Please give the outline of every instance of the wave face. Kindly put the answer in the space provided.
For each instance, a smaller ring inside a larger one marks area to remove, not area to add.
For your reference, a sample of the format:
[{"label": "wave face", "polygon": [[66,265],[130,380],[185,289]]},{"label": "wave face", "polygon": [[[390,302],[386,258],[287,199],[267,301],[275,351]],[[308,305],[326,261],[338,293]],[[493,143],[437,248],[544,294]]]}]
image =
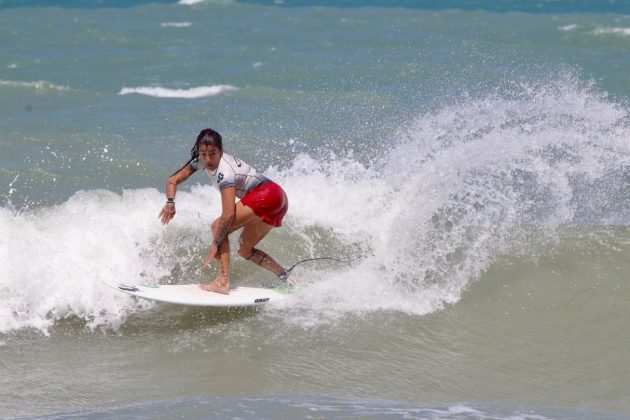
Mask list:
[{"label": "wave face", "polygon": [[[567,76],[551,85],[519,84],[485,96],[469,97],[418,116],[375,150],[373,162],[334,154],[318,159],[307,153],[300,154],[286,167],[271,167],[265,172],[287,190],[292,205],[284,227],[266,239],[265,247],[286,264],[297,259],[326,255],[349,260],[350,264],[305,264],[296,269],[304,284],[289,304],[291,322],[329,322],[344,315],[389,311],[425,315],[459,301],[469,286],[504,256],[529,258],[557,239],[557,231],[564,226],[630,225],[630,131],[628,109],[592,87]],[[1,234],[14,240],[3,252],[3,274],[0,286],[4,304],[0,312],[0,332],[30,327],[46,331],[55,321],[72,315],[86,319],[91,326],[118,327],[128,314],[151,306],[146,302],[135,302],[102,285],[123,281],[134,284],[151,281],[189,283],[210,275],[200,269],[209,238],[208,227],[219,206],[218,195],[205,184],[178,193],[178,214],[173,223],[164,229],[156,218],[164,198],[156,189],[134,189],[118,194],[105,190],[79,191],[63,204],[21,212],[5,208],[0,214]],[[250,282],[268,280],[264,274],[240,259],[234,259],[234,275]]]}]

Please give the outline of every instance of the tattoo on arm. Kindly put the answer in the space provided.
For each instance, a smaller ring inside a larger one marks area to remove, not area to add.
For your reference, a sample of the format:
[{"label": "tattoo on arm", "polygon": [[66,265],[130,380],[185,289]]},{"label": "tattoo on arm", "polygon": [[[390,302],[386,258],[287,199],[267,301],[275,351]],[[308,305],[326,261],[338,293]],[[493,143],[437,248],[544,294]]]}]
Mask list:
[{"label": "tattoo on arm", "polygon": [[214,243],[217,247],[220,246],[223,241],[228,234],[232,224],[232,220],[220,220],[216,235],[214,238]]}]

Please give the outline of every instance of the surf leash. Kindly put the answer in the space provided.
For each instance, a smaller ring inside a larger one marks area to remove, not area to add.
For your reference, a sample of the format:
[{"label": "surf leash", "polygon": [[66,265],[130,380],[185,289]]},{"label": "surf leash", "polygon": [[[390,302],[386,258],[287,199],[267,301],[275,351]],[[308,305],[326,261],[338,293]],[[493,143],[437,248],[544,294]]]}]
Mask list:
[{"label": "surf leash", "polygon": [[320,257],[316,258],[312,258],[306,259],[299,261],[289,268],[284,271],[288,274],[298,265],[307,262],[322,260],[330,260],[342,263],[348,263],[351,261],[336,259],[338,258],[328,257]]},{"label": "surf leash", "polygon": [[280,274],[278,276],[280,280],[286,283],[288,287],[296,286],[294,285],[298,282],[294,278],[293,282],[290,280],[289,275],[295,268],[297,265],[307,262],[323,260],[330,260],[342,263],[348,263],[351,261],[341,260],[336,258],[330,257],[319,257],[317,258],[311,258],[302,260],[295,263],[290,268],[286,269]]}]

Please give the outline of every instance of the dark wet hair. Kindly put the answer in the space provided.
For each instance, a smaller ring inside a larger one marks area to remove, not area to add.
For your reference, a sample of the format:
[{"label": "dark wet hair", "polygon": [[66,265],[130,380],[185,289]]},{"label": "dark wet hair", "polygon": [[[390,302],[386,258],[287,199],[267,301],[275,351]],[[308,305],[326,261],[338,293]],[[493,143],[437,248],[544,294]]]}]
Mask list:
[{"label": "dark wet hair", "polygon": [[191,157],[197,157],[199,148],[202,145],[212,145],[216,147],[221,150],[223,150],[222,139],[221,135],[217,132],[210,128],[206,128],[200,132],[198,136],[195,144],[191,150]]},{"label": "dark wet hair", "polygon": [[222,151],[223,149],[222,142],[222,138],[220,134],[210,128],[206,128],[200,132],[195,143],[195,144],[191,150],[191,158],[179,169],[175,173],[171,174],[171,177],[177,174],[187,166],[194,160],[198,158],[200,145],[213,145]]}]

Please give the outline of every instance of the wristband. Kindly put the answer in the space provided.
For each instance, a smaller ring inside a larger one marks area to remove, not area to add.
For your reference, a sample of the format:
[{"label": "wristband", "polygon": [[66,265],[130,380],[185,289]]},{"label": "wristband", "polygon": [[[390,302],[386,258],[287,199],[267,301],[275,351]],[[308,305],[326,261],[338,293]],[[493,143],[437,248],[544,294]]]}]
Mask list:
[{"label": "wristband", "polygon": [[174,204],[175,203],[174,198],[167,198],[167,199],[166,203],[170,203]]}]

